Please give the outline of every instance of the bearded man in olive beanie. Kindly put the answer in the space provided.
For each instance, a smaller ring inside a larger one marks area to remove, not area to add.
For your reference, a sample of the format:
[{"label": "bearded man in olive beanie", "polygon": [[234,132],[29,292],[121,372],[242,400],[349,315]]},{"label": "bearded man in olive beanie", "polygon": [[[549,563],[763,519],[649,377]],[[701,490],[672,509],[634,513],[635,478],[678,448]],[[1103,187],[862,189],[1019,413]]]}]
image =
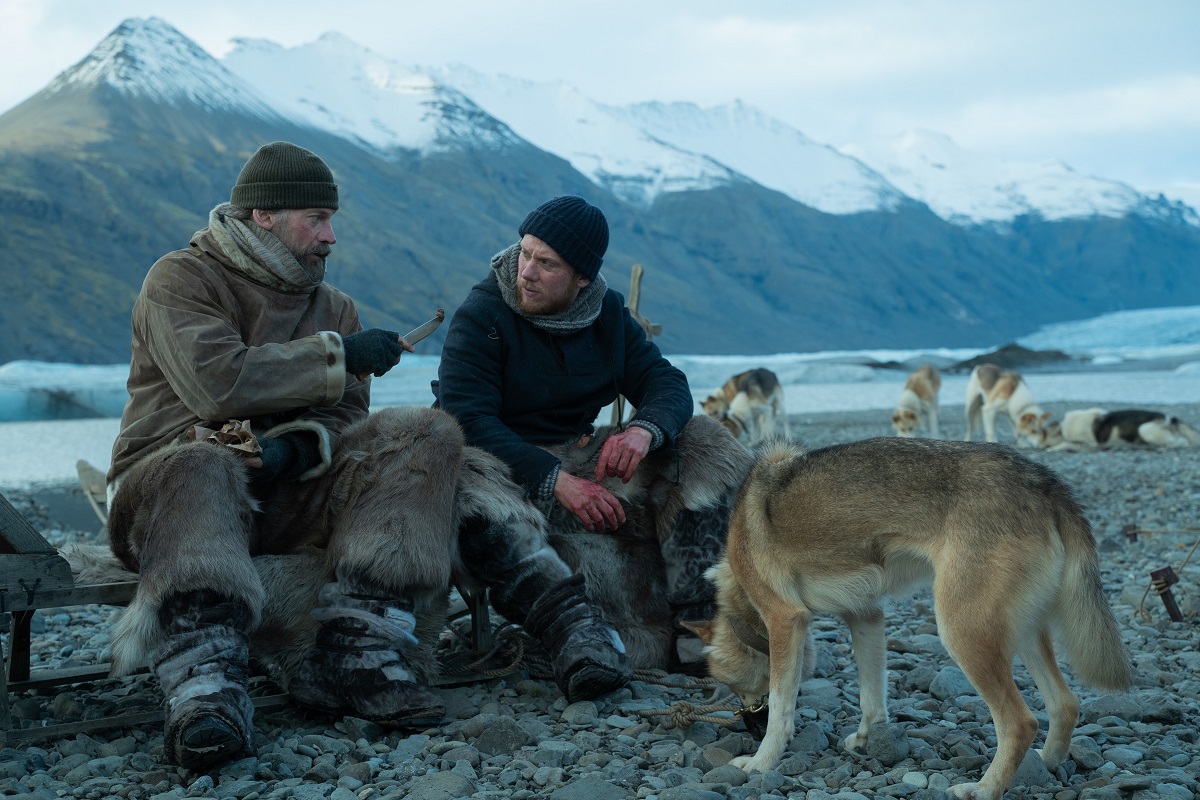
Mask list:
[{"label": "bearded man in olive beanie", "polygon": [[[534,208],[517,228],[520,240],[493,256],[487,276],[474,286],[451,320],[434,389],[440,407],[458,419],[469,445],[480,447],[508,464],[527,497],[545,513],[556,554],[578,572],[557,578],[572,591],[554,585],[552,568],[532,566],[552,557],[545,552],[518,554],[500,547],[483,532],[464,532],[459,540],[464,560],[475,574],[486,575],[496,610],[536,631],[556,612],[549,598],[568,594],[596,602],[621,633],[633,666],[703,671],[702,644],[682,624],[711,618],[715,596],[703,572],[718,561],[734,494],[749,468],[750,456],[722,427],[703,416],[693,417],[694,403],[685,375],[665,359],[600,272],[609,241],[609,223],[601,210],[578,196],[559,196]],[[596,416],[622,394],[634,408],[633,416],[619,427],[595,429]],[[610,669],[614,675],[624,667],[614,659]]]},{"label": "bearded man in olive beanie", "polygon": [[526,535],[512,484],[486,476],[503,470],[490,456],[468,453],[455,420],[437,409],[405,408],[368,413],[370,378],[388,372],[411,347],[394,331],[363,329],[353,301],[324,280],[340,193],[330,168],[316,154],[290,143],[274,142],[261,147],[243,166],[228,203],[217,205],[188,248],[165,255],[150,268],[134,306],[129,394],[108,475],[110,546],[125,567],[140,574],[135,597],[117,624],[113,648],[116,675],[149,661],[167,698],[163,753],[170,762],[202,771],[255,752],[247,678],[251,648],[300,706],[329,715],[350,715],[397,727],[425,727],[441,720],[445,705],[427,686],[434,675],[433,644],[443,623],[448,589],[456,562],[459,498],[467,498],[473,524],[511,535]]}]

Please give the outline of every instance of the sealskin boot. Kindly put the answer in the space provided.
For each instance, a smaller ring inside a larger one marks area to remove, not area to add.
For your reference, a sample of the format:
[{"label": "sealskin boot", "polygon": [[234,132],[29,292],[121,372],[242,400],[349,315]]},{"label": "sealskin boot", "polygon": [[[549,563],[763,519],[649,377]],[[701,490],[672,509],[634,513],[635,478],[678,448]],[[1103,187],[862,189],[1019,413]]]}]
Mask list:
[{"label": "sealskin boot", "polygon": [[350,715],[388,726],[403,728],[428,727],[442,722],[446,707],[437,695],[416,681],[407,653],[415,653],[418,643],[413,633],[415,626],[412,600],[403,597],[387,598],[351,593],[341,583],[330,583],[321,590],[321,606],[312,612],[320,626],[314,647],[310,649],[288,686],[289,693],[300,706],[338,717]]},{"label": "sealskin boot", "polygon": [[625,686],[631,678],[631,667],[619,634],[605,619],[601,610],[589,599],[582,575],[573,575],[556,583],[535,601],[524,624],[527,631],[540,640],[552,659],[555,681],[569,702],[592,699]]},{"label": "sealskin boot", "polygon": [[208,771],[234,760],[253,755],[253,706],[247,692],[249,643],[244,628],[249,614],[245,607],[206,590],[170,597],[160,612],[160,620],[165,620],[166,641],[153,656],[153,667],[166,699],[164,754],[169,762],[196,772]]}]

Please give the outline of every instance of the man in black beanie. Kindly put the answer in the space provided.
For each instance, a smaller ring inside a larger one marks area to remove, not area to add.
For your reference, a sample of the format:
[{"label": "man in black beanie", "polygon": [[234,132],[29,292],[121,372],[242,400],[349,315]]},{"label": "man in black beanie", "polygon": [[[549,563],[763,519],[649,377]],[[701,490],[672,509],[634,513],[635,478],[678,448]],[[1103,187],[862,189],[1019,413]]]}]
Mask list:
[{"label": "man in black beanie", "polygon": [[324,714],[349,715],[396,727],[426,727],[441,721],[445,705],[427,686],[436,675],[432,648],[445,619],[448,591],[456,560],[460,498],[466,498],[472,525],[518,539],[542,523],[511,500],[517,493],[493,458],[465,447],[455,420],[435,409],[410,407],[368,413],[370,375],[382,376],[411,348],[396,332],[362,328],[353,301],[324,280],[326,261],[336,240],[331,221],[339,206],[339,188],[323,159],[289,142],[274,142],[261,147],[243,166],[228,203],[217,205],[188,248],[165,255],[151,267],[133,308],[133,352],[126,404],[109,474],[109,534],[113,553],[139,577],[136,595],[118,623],[113,644],[115,675],[150,661],[167,699],[163,754],[171,762],[199,772],[254,753],[253,707],[247,692],[250,653],[269,667],[301,707]]},{"label": "man in black beanie", "polygon": [[[586,577],[572,576],[580,596],[597,603],[621,632],[634,667],[704,669],[699,642],[681,623],[710,618],[715,597],[702,572],[718,560],[734,494],[749,467],[749,454],[720,426],[703,416],[693,418],[694,402],[685,375],[664,358],[629,312],[620,294],[608,288],[600,270],[609,240],[608,223],[602,211],[578,196],[559,196],[533,209],[518,227],[519,241],[493,256],[487,276],[474,286],[451,320],[434,389],[440,407],[460,421],[468,444],[484,449],[508,464],[527,496],[546,513],[556,554]],[[554,606],[532,600],[548,593],[549,567],[536,572],[527,565],[553,556],[542,551],[522,555],[474,531],[460,535],[461,554],[473,573],[487,575],[493,604],[503,615],[535,630]],[[631,419],[617,428],[594,429],[596,416],[622,394],[635,409]]]}]

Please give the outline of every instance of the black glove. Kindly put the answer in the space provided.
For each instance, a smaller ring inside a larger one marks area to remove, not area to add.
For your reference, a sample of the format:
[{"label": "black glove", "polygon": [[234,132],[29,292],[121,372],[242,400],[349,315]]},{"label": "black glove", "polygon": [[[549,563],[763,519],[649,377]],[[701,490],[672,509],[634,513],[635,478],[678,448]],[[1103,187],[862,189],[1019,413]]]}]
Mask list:
[{"label": "black glove", "polygon": [[259,456],[263,465],[251,471],[251,481],[256,484],[266,484],[282,481],[293,481],[320,462],[319,449],[314,435],[297,432],[289,432],[276,437],[259,437],[258,441],[262,451]]},{"label": "black glove", "polygon": [[397,332],[374,328],[355,333],[342,338],[346,354],[346,372],[360,377],[370,373],[378,377],[382,376],[398,363],[401,355],[405,350],[399,342],[400,336]]}]

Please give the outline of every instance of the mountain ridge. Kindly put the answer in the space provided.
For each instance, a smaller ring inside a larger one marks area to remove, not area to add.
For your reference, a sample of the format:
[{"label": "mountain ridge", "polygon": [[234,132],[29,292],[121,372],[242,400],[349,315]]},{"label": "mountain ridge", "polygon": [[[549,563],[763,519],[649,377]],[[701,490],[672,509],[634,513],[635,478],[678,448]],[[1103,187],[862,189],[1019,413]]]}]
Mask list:
[{"label": "mountain ridge", "polygon": [[[0,323],[12,334],[0,343],[0,361],[26,359],[108,364],[128,358],[128,310],[148,266],[165,252],[182,247],[224,197],[246,157],[267,140],[288,139],[316,151],[329,163],[344,193],[329,280],[356,298],[365,324],[405,331],[443,306],[449,314],[486,271],[490,255],[517,240],[515,227],[531,207],[556,194],[583,194],[606,211],[613,234],[603,270],[611,286],[624,293],[633,263],[645,266],[641,311],[664,328],[658,344],[667,352],[728,354],[863,348],[995,345],[1045,324],[1125,308],[1200,303],[1200,290],[1192,279],[1200,231],[1177,206],[1158,214],[1153,199],[1141,197],[1146,212],[1052,220],[1037,212],[1017,216],[1000,226],[951,223],[868,167],[769,119],[763,125],[867,181],[882,204],[835,215],[750,178],[751,168],[699,153],[703,133],[664,116],[670,106],[623,109],[622,136],[636,136],[644,152],[670,156],[657,172],[612,171],[598,184],[596,165],[628,156],[622,140],[609,151],[578,145],[576,160],[527,139],[495,100],[377,57],[337,34],[296,49],[244,40],[220,62],[158,20],[124,22],[88,57],[0,119],[0,209],[9,223],[0,230],[0,247],[23,258],[8,284],[22,303],[0,306]],[[750,125],[759,113],[743,105],[724,110],[676,109],[718,126]],[[615,115],[563,85],[557,89],[599,126]],[[246,74],[289,75],[290,95],[272,97]],[[352,53],[357,60],[335,66],[311,56],[320,47],[328,60]],[[137,56],[103,62],[104,55],[134,51]],[[338,74],[336,90],[318,81]],[[756,155],[730,151],[727,161]],[[90,69],[112,63],[112,74]]]}]

